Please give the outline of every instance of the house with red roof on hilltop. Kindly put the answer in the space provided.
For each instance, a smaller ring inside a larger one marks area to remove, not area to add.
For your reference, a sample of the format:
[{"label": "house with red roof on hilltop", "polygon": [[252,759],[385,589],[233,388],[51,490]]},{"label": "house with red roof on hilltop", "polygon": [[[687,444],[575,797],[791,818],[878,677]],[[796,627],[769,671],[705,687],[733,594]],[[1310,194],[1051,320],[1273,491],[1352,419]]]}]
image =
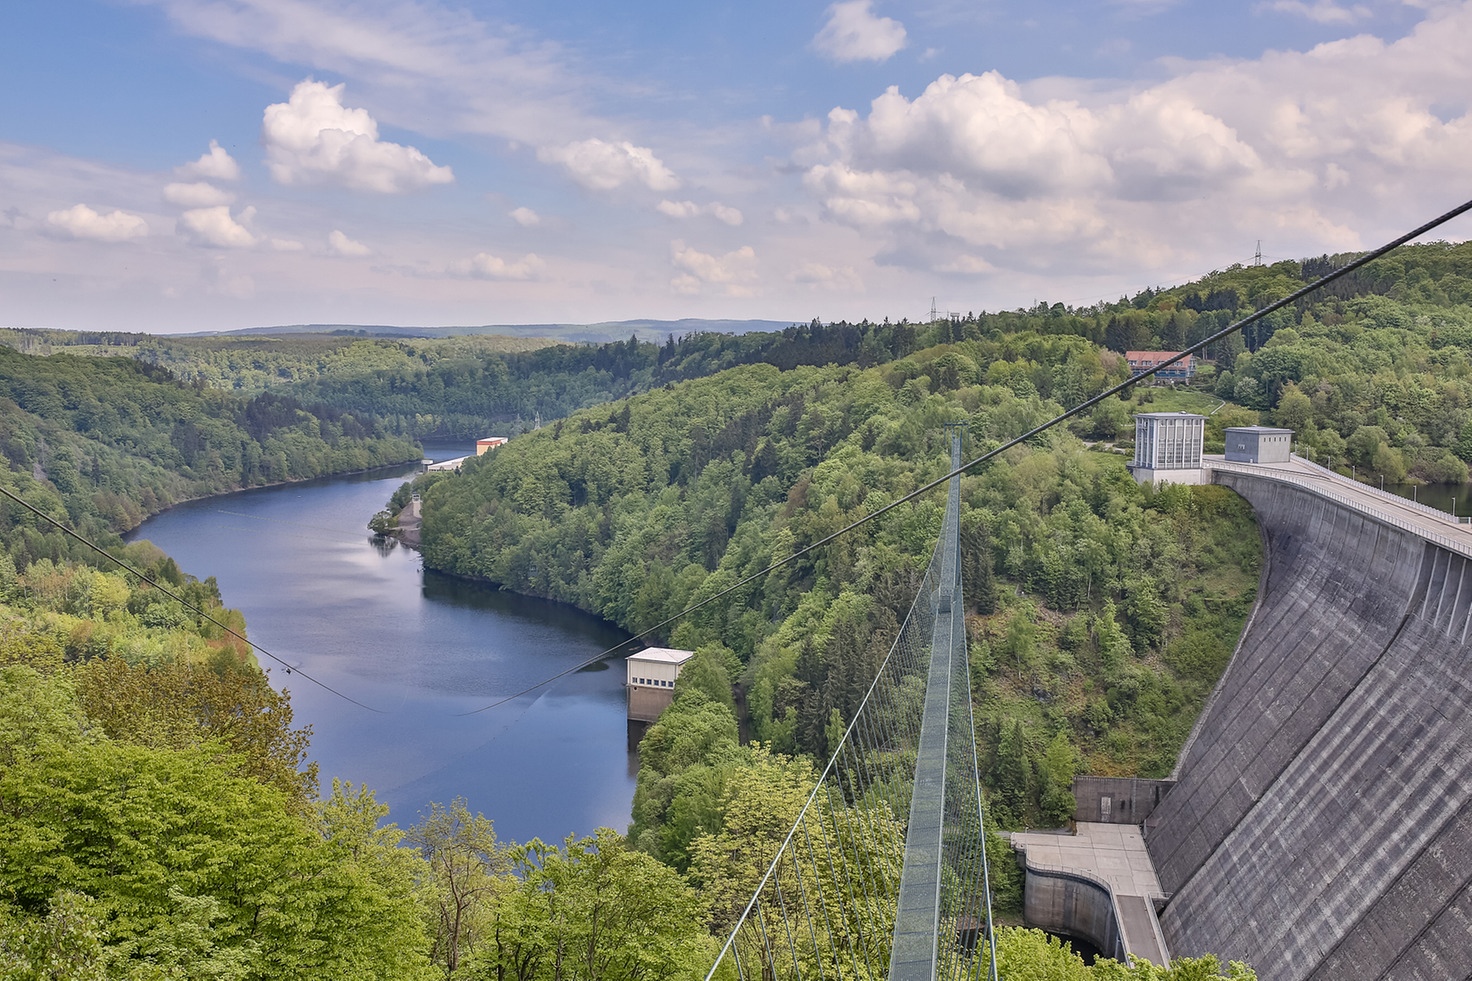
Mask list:
[{"label": "house with red roof on hilltop", "polygon": [[[1127,351],[1125,357],[1133,375],[1138,375],[1170,359],[1178,356],[1181,352],[1171,351]],[[1152,377],[1163,380],[1188,381],[1194,377],[1197,368],[1195,356],[1189,355]]]}]

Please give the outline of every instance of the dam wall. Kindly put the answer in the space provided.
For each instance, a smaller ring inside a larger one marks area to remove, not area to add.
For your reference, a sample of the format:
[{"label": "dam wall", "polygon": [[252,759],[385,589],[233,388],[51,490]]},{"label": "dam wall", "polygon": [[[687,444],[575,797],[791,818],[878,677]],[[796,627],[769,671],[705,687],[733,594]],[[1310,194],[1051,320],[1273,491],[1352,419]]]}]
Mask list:
[{"label": "dam wall", "polygon": [[1129,959],[1120,928],[1120,918],[1113,893],[1107,883],[1085,873],[1074,870],[1052,869],[1027,863],[1025,853],[1022,860],[1025,868],[1024,909],[1025,922],[1030,926],[1086,940],[1103,956],[1127,963]]},{"label": "dam wall", "polygon": [[1075,798],[1074,821],[1142,825],[1174,785],[1173,781],[1128,777],[1109,777],[1084,775],[1075,777],[1072,783],[1072,792]]},{"label": "dam wall", "polygon": [[1392,504],[1354,501],[1354,492],[1239,467],[1215,472],[1215,481],[1235,488],[1254,507],[1265,539],[1267,568],[1253,618],[1177,768],[1178,781],[1145,821],[1145,841],[1168,902],[1159,919],[1174,956],[1210,953],[1251,963],[1264,981],[1397,978],[1430,981],[1472,977],[1472,651],[1467,647],[1472,601],[1472,537],[1446,524],[1446,535],[1422,532]]}]

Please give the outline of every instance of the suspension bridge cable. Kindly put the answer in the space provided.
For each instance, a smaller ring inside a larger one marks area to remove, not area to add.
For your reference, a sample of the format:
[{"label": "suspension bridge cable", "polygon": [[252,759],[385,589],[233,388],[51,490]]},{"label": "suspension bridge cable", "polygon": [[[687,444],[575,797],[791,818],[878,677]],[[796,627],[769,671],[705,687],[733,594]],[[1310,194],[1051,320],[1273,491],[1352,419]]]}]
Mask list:
[{"label": "suspension bridge cable", "polygon": [[1122,392],[1275,312],[1301,299],[1472,209],[1472,199],[1328,273],[1311,283],[1239,320],[1167,359],[1109,388],[1035,427],[843,527],[634,635],[627,640],[543,680],[482,707],[456,715],[475,715],[526,695],[568,675],[593,665],[692,613],[747,586],[769,574],[944,484],[952,477],[966,472],[1084,412],[1110,397]]},{"label": "suspension bridge cable", "polygon": [[382,710],[376,709],[336,689],[286,661],[257,644],[172,590],[33,505],[6,488],[0,486],[0,494],[24,508],[70,537],[177,602],[187,609],[219,627],[260,654],[283,666],[288,674],[296,674],[329,693],[371,712],[382,714]]}]

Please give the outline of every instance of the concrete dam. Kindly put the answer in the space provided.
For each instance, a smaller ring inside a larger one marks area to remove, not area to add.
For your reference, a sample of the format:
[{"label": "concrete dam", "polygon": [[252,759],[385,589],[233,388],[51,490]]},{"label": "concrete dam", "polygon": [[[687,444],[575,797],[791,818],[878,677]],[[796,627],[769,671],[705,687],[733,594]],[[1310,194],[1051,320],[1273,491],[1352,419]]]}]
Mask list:
[{"label": "concrete dam", "polygon": [[1439,514],[1367,489],[1296,459],[1269,467],[1207,462],[1214,481],[1234,488],[1254,506],[1268,553],[1258,603],[1235,654],[1181,756],[1174,783],[1144,822],[1144,840],[1165,898],[1158,921],[1172,955],[1215,954],[1251,963],[1264,981],[1411,979],[1430,981],[1472,978],[1472,648],[1472,532]]}]

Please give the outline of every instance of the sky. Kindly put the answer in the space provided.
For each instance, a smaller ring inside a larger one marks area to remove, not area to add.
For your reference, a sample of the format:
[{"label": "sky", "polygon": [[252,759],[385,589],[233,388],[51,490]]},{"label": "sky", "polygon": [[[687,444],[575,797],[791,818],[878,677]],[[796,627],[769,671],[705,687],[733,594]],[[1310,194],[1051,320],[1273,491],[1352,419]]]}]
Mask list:
[{"label": "sky", "polygon": [[[1192,279],[1232,264],[1371,248],[1472,197],[1472,3],[1437,0],[1097,0],[837,0],[625,0],[619,4],[569,0],[15,0],[0,4],[0,325],[171,332],[304,323],[446,325],[601,322],[628,319],[892,320],[1062,302],[1078,307]],[[1472,219],[1461,218],[1438,237],[1472,238]]]}]

